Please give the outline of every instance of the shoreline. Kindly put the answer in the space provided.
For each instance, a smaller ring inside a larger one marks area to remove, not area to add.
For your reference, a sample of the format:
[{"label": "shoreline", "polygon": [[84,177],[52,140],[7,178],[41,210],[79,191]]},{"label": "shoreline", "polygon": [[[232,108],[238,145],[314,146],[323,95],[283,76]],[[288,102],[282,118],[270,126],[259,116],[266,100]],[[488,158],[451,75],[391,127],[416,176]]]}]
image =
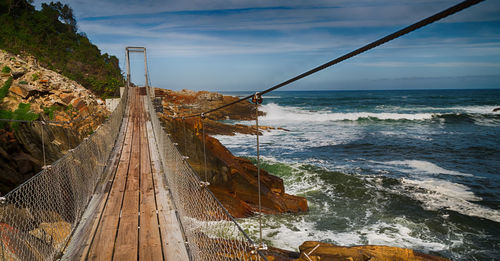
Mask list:
[{"label": "shoreline", "polygon": [[[162,118],[166,122],[171,133],[180,133],[184,135],[175,135],[180,149],[181,153],[187,153],[194,148],[184,148],[187,146],[182,144],[184,141],[187,145],[198,137],[198,141],[202,140],[199,137],[201,132],[199,120],[188,120],[182,121],[181,119],[173,120],[166,116]],[[366,255],[380,258],[380,254],[384,258],[383,254],[389,250],[406,256],[402,260],[449,260],[444,258],[416,252],[410,249],[396,247],[380,246],[365,246],[363,247],[371,250],[367,251],[358,249],[354,251],[362,252]],[[208,116],[205,125],[208,133],[218,135],[235,135],[235,133],[240,133],[244,134],[255,135],[255,126],[242,125],[229,125],[218,121],[223,120],[227,120],[227,118],[220,118]],[[312,255],[323,260],[328,260],[333,255],[337,256],[341,255],[359,260],[353,253],[352,247],[341,247],[331,244],[321,243],[320,251]],[[274,260],[308,260],[306,259],[296,259],[300,254],[304,258],[304,251],[310,252],[311,248],[297,246],[302,253],[281,250],[273,248],[275,258],[279,256],[281,257]],[[234,156],[216,139],[212,137],[206,136],[207,148],[212,149],[215,147],[222,148],[224,152],[234,158],[239,158]],[[234,217],[243,217],[246,215],[238,216],[242,212],[237,212],[233,202],[222,200],[221,201],[229,210],[238,214]],[[223,191],[226,187],[211,186],[212,191],[218,197],[224,194]],[[255,166],[247,160],[238,160],[234,163],[238,165],[245,165],[244,170]],[[202,169],[201,164],[190,162],[195,170],[200,174]],[[248,120],[248,115],[240,115],[235,116],[236,120]],[[280,213],[264,209],[263,213],[270,214],[275,214]],[[185,140],[185,132],[192,132],[193,134]],[[172,108],[173,106],[164,101],[163,105]],[[199,109],[206,106],[203,105],[191,106]],[[245,130],[253,128],[253,132],[245,133]],[[256,211],[255,207],[250,207],[250,211]],[[241,126],[244,131],[236,131]],[[201,102],[196,99],[190,99],[196,102]],[[280,179],[281,185],[283,187],[283,180]],[[249,115],[255,115],[253,110]],[[208,159],[209,163],[215,159]],[[395,256],[392,260],[398,260]],[[175,92],[169,91],[172,95]],[[248,203],[243,200],[243,204]],[[306,242],[301,245],[309,244]],[[182,91],[184,94],[188,91]],[[250,104],[248,108],[254,105]],[[190,155],[190,161],[192,160]],[[288,254],[284,255],[285,252]]]}]

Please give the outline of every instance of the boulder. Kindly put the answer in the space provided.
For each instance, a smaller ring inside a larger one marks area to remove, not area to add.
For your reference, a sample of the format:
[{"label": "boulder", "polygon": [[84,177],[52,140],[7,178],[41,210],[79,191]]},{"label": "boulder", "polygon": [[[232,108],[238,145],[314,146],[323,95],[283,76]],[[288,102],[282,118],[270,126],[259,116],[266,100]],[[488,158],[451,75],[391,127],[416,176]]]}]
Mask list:
[{"label": "boulder", "polygon": [[61,100],[66,106],[70,104],[73,99],[75,98],[72,94],[66,93],[62,92],[64,93],[61,93],[59,97]]},{"label": "boulder", "polygon": [[25,74],[26,74],[26,69],[22,67],[18,68],[13,69],[11,73],[13,78],[16,79],[17,79],[21,77]]},{"label": "boulder", "polygon": [[37,92],[36,88],[33,87],[28,84],[15,84],[9,88],[9,90],[10,92],[19,96],[25,99]]},{"label": "boulder", "polygon": [[[256,166],[249,160],[235,156],[215,138],[205,135],[207,158],[207,181],[211,184],[210,187],[216,197],[220,200],[233,216],[238,217],[247,217],[258,211],[258,193],[257,170]],[[303,197],[286,194],[282,179],[272,175],[261,169],[262,212],[272,214],[290,212],[303,212],[308,210],[307,200]],[[189,162],[195,171],[199,174],[203,181],[205,177],[203,146],[203,137],[200,128],[200,122],[192,119],[190,119],[184,127],[182,121],[180,119],[166,121],[171,135],[179,145],[182,153],[189,156]]]},{"label": "boulder", "polygon": [[84,100],[80,99],[81,98],[78,98],[74,99],[71,103],[74,109],[75,108],[77,110],[83,109],[82,108],[87,106],[87,105]]},{"label": "boulder", "polygon": [[409,249],[396,247],[372,245],[368,245],[347,247],[313,241],[305,241],[299,248],[301,254],[297,261],[308,261],[312,260],[331,261],[343,260],[358,261],[384,261],[388,260],[395,261],[449,261],[449,259],[422,253]]},{"label": "boulder", "polygon": [[71,224],[63,221],[51,223],[42,223],[35,229],[29,232],[30,234],[48,244],[51,244],[55,249],[59,249],[66,241],[66,239],[69,235],[71,231]]}]

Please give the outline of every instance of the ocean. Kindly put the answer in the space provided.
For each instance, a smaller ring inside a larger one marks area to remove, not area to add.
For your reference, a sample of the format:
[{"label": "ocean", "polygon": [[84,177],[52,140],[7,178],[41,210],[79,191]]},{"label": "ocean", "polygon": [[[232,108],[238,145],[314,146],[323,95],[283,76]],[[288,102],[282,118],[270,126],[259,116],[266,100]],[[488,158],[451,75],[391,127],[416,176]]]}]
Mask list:
[{"label": "ocean", "polygon": [[[297,251],[299,245],[306,240],[317,240],[345,246],[366,244],[404,247],[457,260],[500,260],[500,112],[493,112],[494,108],[500,107],[500,90],[492,90],[414,90],[354,91],[277,91],[265,95],[261,110],[267,114],[259,119],[259,124],[287,129],[266,132],[260,137],[263,168],[284,180],[286,193],[307,197],[310,209],[308,213],[295,214],[264,215],[263,236],[268,245]],[[234,155],[256,159],[255,136],[239,134],[235,136],[216,136]],[[256,217],[238,220],[253,237],[257,236],[258,223]],[[249,93],[224,93],[241,97]],[[256,124],[253,122],[238,122],[245,124]]]}]

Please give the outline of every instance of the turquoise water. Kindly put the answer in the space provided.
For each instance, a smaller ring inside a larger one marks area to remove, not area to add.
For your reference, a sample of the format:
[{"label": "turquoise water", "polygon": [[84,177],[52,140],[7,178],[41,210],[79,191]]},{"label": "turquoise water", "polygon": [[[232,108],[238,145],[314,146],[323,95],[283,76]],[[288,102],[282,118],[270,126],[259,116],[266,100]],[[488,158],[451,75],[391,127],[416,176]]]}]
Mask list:
[{"label": "turquoise water", "polygon": [[[261,138],[261,152],[263,156],[263,167],[271,173],[283,178],[288,193],[306,196],[311,210],[303,214],[287,214],[265,217],[264,234],[266,242],[278,247],[296,249],[304,240],[318,240],[343,245],[377,244],[412,248],[423,252],[436,254],[457,260],[494,260],[500,256],[500,112],[493,112],[494,108],[500,107],[500,90],[420,90],[416,91],[329,91],[307,92],[274,92],[265,96],[261,109],[267,114],[260,118],[260,124],[288,129],[266,132]],[[234,154],[255,159],[255,137],[248,135],[217,136]],[[240,220],[251,233],[257,232],[256,219]]]}]

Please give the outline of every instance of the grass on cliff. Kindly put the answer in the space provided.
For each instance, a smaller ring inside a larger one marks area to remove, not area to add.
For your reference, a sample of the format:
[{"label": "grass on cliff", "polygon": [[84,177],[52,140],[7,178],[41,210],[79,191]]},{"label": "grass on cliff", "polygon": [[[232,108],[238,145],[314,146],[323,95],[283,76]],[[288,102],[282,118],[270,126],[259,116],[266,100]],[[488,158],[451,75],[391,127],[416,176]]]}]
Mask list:
[{"label": "grass on cliff", "polygon": [[32,0],[0,0],[0,48],[15,54],[28,54],[36,57],[41,65],[50,69],[57,71],[71,79],[76,81],[103,98],[119,95],[119,87],[123,85],[124,80],[119,67],[119,62],[117,57],[101,53],[97,46],[93,45],[84,33],[78,32],[77,23],[69,6],[60,2],[42,3],[39,12],[32,4]]},{"label": "grass on cliff", "polygon": [[2,70],[0,71],[3,73],[10,73],[11,71],[10,67],[6,66],[3,66]]},{"label": "grass on cliff", "polygon": [[[27,103],[20,103],[15,111],[5,110],[0,110],[0,119],[10,119],[14,120],[33,121],[38,119],[39,118],[39,114],[34,113],[30,111],[31,104]],[[12,129],[17,131],[19,127],[20,122],[12,122],[0,121],[0,128],[5,128],[7,122]]]},{"label": "grass on cliff", "polygon": [[11,87],[13,80],[12,76],[11,78],[10,76],[9,79],[4,83],[0,89],[0,103],[1,103],[8,93],[10,87]]}]

